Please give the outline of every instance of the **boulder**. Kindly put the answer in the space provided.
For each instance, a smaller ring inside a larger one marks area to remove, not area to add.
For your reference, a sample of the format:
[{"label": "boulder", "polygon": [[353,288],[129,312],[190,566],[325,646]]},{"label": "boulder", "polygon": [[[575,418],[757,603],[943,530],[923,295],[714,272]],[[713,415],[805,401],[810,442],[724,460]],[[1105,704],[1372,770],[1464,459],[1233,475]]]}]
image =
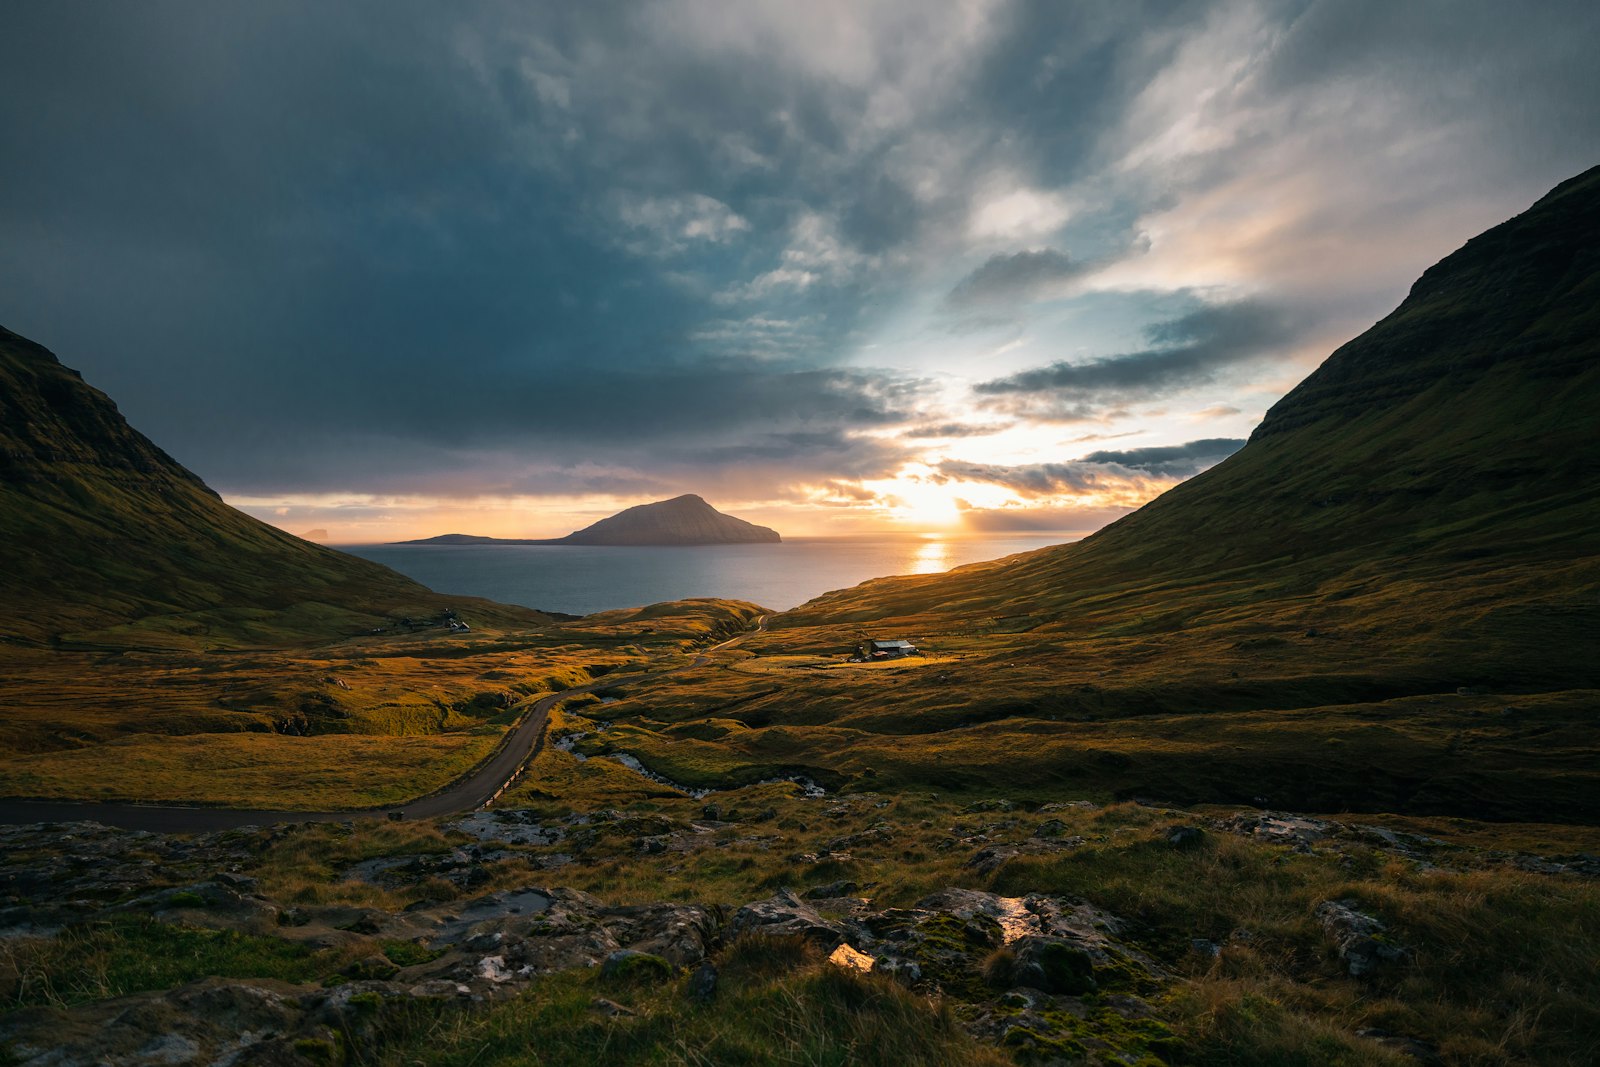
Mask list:
[{"label": "boulder", "polygon": [[845,940],[846,932],[841,924],[824,918],[813,908],[801,901],[792,891],[784,890],[769,899],[746,904],[736,912],[730,926],[731,932],[736,935],[753,933],[768,936],[800,936],[816,942],[829,950]]},{"label": "boulder", "polygon": [[688,982],[688,991],[691,997],[700,1001],[708,1001],[714,997],[717,989],[719,974],[715,966],[708,960],[702,962],[691,975]]},{"label": "boulder", "polygon": [[1206,833],[1201,828],[1190,825],[1174,825],[1166,828],[1160,834],[1168,845],[1176,849],[1189,849],[1197,847],[1203,842]]},{"label": "boulder", "polygon": [[1357,901],[1347,900],[1325,901],[1316,906],[1315,914],[1326,933],[1333,942],[1350,975],[1354,977],[1365,977],[1387,964],[1406,958],[1411,953],[1408,948],[1390,939],[1384,924],[1375,917],[1357,910]]}]

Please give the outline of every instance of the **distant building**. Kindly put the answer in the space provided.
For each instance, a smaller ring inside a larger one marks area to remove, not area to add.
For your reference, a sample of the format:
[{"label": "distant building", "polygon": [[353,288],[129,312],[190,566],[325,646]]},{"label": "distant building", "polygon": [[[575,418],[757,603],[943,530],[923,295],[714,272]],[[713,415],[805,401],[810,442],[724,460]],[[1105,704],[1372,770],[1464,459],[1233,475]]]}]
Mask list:
[{"label": "distant building", "polygon": [[900,657],[920,654],[911,641],[897,639],[895,640],[871,640],[867,642],[866,649],[867,658],[879,659]]}]

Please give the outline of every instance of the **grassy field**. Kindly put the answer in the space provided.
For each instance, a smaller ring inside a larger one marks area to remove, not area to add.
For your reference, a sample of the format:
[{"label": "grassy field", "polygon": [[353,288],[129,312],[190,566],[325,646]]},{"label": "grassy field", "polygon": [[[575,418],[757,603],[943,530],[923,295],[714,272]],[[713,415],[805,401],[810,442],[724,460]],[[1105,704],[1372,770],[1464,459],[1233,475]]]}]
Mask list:
[{"label": "grassy field", "polygon": [[0,647],[7,683],[0,691],[0,795],[63,799],[159,801],[310,810],[374,807],[426,794],[456,778],[482,759],[536,698],[620,672],[679,669],[694,649],[753,624],[761,609],[738,602],[701,600],[610,613],[533,629],[479,628],[464,634],[441,630],[373,635],[320,645],[256,650],[83,652]]}]

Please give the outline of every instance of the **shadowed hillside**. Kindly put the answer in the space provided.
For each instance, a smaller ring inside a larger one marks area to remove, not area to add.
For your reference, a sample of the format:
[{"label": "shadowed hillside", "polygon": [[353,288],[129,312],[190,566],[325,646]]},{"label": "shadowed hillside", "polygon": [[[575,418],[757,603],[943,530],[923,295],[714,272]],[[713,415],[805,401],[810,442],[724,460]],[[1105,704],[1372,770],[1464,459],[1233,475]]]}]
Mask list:
[{"label": "shadowed hillside", "polygon": [[391,614],[426,615],[470,603],[474,616],[530,624],[545,617],[519,609],[437,595],[385,567],[295,538],[228,506],[200,480],[127,424],[112,401],[35,343],[0,328],[0,543],[0,638],[37,644],[64,642],[145,647],[261,643],[349,634],[374,625]]}]

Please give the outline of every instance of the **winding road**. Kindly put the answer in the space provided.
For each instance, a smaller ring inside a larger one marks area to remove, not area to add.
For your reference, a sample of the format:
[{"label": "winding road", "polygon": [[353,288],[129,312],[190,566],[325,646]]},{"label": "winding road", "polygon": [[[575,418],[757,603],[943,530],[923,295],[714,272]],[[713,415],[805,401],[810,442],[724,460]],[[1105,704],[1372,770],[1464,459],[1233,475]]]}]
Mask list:
[{"label": "winding road", "polygon": [[[509,786],[543,746],[550,710],[560,701],[598,689],[636,682],[686,669],[682,668],[606,680],[554,693],[539,699],[485,761],[464,777],[438,791],[394,807],[323,812],[197,807],[193,806],[36,800],[0,800],[0,825],[32,824],[50,822],[92,821],[126,829],[173,833],[206,832],[242,827],[286,823],[346,821],[359,818],[386,818],[397,812],[403,819],[423,819],[474,811],[487,805]],[[703,650],[687,667],[704,667],[711,653],[732,646],[750,635],[766,631],[768,616],[762,615],[756,627]]]}]

